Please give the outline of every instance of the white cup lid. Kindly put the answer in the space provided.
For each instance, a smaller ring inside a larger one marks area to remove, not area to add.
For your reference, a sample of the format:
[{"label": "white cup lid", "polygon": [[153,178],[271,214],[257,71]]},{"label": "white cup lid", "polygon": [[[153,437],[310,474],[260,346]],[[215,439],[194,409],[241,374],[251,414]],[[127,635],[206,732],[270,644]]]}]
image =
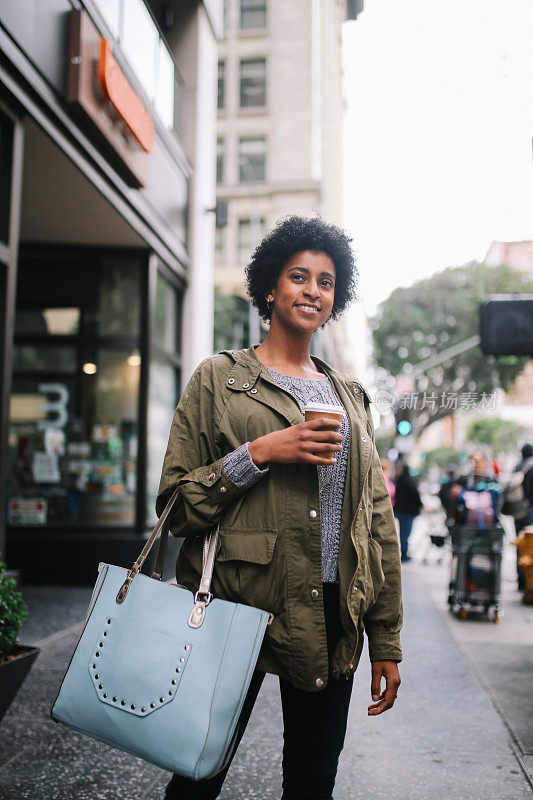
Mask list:
[{"label": "white cup lid", "polygon": [[343,406],[331,405],[321,403],[313,402],[305,404],[304,413],[307,411],[315,412],[319,412],[340,414],[344,416],[347,414]]}]

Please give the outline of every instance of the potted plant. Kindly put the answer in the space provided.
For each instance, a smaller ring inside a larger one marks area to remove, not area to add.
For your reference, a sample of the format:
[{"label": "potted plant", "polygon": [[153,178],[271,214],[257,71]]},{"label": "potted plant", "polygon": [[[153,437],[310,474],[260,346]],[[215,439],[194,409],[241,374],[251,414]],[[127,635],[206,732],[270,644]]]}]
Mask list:
[{"label": "potted plant", "polygon": [[22,624],[28,613],[15,579],[6,575],[6,564],[0,560],[0,722],[40,651],[37,647],[27,646],[17,643],[17,637]]}]

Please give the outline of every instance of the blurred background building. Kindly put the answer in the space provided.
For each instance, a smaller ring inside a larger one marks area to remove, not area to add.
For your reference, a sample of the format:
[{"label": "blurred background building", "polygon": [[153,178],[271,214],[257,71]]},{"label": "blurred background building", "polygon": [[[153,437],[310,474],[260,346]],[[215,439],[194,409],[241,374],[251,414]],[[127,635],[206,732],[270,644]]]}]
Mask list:
[{"label": "blurred background building", "polygon": [[[217,162],[216,169],[218,209],[216,235],[215,351],[225,347],[239,348],[260,340],[260,319],[246,299],[244,270],[251,253],[266,231],[280,219],[294,213],[309,216],[320,214],[330,222],[343,225],[342,190],[342,139],[343,117],[341,29],[343,21],[356,18],[363,4],[335,0],[228,0],[224,4],[224,36],[219,45],[218,76]],[[346,372],[353,372],[353,350],[345,320],[339,321],[314,335],[312,351]]]}]

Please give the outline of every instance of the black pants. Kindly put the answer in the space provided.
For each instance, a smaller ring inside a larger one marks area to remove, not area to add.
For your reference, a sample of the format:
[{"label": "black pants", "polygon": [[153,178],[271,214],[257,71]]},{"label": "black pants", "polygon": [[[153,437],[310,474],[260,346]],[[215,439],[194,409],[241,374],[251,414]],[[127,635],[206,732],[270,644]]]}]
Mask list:
[{"label": "black pants", "polygon": [[[334,679],[330,677],[326,689],[320,692],[304,692],[280,678],[280,685],[284,726],[283,771],[283,791],[282,800],[331,800],[336,776],[338,761],[344,742],[353,678]],[[167,786],[165,800],[213,800],[218,797],[230,765],[213,778],[197,782],[175,775]],[[328,652],[330,658],[342,634],[339,612],[339,586],[334,584],[324,584],[324,605]],[[237,746],[243,735],[265,674],[255,670],[239,719]]]}]

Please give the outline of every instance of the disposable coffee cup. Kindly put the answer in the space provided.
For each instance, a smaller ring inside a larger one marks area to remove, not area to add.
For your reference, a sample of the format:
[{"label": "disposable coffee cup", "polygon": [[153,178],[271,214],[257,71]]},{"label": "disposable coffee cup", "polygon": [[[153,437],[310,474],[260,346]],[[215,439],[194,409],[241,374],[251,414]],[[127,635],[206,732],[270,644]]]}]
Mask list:
[{"label": "disposable coffee cup", "polygon": [[[315,419],[327,419],[333,421],[342,425],[343,419],[346,415],[345,409],[341,406],[313,402],[307,404],[304,408],[304,417],[306,422]],[[339,451],[335,450],[321,452],[321,455],[326,458],[330,458],[336,456]]]}]

